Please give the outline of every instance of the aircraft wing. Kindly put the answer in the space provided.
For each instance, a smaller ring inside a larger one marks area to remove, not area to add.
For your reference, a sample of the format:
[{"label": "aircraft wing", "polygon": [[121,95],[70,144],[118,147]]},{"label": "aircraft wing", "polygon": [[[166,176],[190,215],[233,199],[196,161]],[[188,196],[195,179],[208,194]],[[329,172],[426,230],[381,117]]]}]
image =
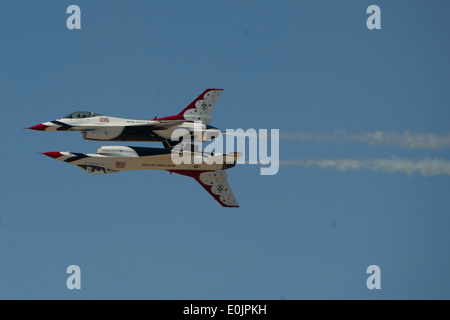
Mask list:
[{"label": "aircraft wing", "polygon": [[178,174],[187,176],[192,177],[198,181],[206,191],[207,191],[224,207],[239,207],[237,202],[227,181],[227,175],[225,171],[197,171],[193,170],[189,171],[185,170],[170,170],[170,171]]}]

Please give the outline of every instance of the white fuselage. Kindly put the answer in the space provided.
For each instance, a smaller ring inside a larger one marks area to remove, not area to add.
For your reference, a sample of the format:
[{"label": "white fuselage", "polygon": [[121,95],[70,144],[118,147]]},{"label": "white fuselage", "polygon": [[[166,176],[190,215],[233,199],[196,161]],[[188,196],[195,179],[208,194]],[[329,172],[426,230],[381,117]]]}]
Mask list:
[{"label": "white fuselage", "polygon": [[[66,162],[80,167],[90,173],[109,173],[121,171],[140,170],[167,170],[165,171],[178,170],[210,171],[223,170],[232,167],[240,154],[231,154],[225,155],[221,154],[211,155],[199,152],[192,152],[186,151],[174,154],[163,149],[143,148],[141,149],[152,150],[153,154],[143,155],[138,155],[134,149],[130,147],[120,146],[108,146],[106,147],[100,147],[97,154],[85,154],[66,152],[61,152],[53,153],[55,159]],[[96,169],[103,172],[94,172]]]},{"label": "white fuselage", "polygon": [[141,120],[127,119],[105,116],[97,116],[85,118],[64,118],[53,121],[42,123],[39,130],[46,131],[78,131],[83,133],[83,139],[105,141],[111,140],[126,141],[158,141],[171,139],[174,129],[183,129],[192,134],[198,132],[201,134],[192,136],[196,140],[201,139],[203,142],[203,133],[209,126],[202,123],[195,123],[190,121],[178,120],[161,121],[159,120]]}]

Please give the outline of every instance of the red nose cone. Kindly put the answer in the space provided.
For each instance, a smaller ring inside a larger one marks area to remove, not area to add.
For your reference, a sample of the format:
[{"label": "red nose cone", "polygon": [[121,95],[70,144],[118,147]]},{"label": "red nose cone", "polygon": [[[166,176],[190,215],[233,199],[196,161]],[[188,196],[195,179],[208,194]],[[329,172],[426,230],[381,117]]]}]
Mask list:
[{"label": "red nose cone", "polygon": [[43,124],[39,124],[28,128],[29,129],[40,131],[45,131],[49,126]]},{"label": "red nose cone", "polygon": [[44,152],[46,153],[41,153],[49,157],[56,159],[62,156],[64,156],[59,152]]}]

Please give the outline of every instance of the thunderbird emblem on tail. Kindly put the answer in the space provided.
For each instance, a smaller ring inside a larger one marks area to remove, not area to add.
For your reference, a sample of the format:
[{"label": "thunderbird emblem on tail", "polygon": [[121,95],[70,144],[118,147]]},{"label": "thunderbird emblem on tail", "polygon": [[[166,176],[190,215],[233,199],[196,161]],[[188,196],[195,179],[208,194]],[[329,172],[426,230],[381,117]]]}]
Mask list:
[{"label": "thunderbird emblem on tail", "polygon": [[[74,165],[91,174],[106,174],[132,170],[163,170],[194,178],[207,191],[224,207],[239,207],[227,181],[227,175],[224,170],[234,167],[236,162],[242,155],[241,153],[215,154],[209,154],[194,149],[193,145],[171,141],[171,136],[174,130],[179,128],[185,129],[192,135],[197,130],[199,121],[201,133],[209,129],[217,129],[208,125],[211,119],[211,113],[223,89],[207,89],[196,99],[177,115],[149,120],[133,120],[111,117],[89,112],[76,112],[58,120],[42,123],[28,128],[40,131],[80,131],[85,139],[93,140],[134,141],[149,141],[162,142],[165,148],[155,148],[116,146],[100,146],[95,154],[64,152],[45,152],[44,155]],[[195,161],[174,164],[172,156],[175,151]],[[212,138],[202,134],[201,141],[206,141]],[[193,126],[196,121],[197,126]]]}]

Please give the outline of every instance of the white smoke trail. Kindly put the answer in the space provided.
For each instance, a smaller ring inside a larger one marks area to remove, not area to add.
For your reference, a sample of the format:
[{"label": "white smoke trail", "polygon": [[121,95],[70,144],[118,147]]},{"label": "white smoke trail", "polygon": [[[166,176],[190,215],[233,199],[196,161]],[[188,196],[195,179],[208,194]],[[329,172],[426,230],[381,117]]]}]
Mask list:
[{"label": "white smoke trail", "polygon": [[364,170],[389,173],[403,173],[409,176],[417,173],[425,177],[441,175],[450,175],[450,161],[442,159],[424,159],[416,161],[408,159],[403,159],[395,157],[391,159],[366,159],[362,160],[350,159],[336,159],[332,160],[328,159],[314,160],[310,159],[300,160],[281,160],[279,165],[327,168],[332,168],[342,172],[350,170],[356,171],[359,170]]},{"label": "white smoke trail", "polygon": [[377,131],[373,133],[368,132],[353,134],[341,131],[337,131],[333,133],[280,133],[280,139],[320,142],[360,142],[367,143],[372,146],[377,146],[390,145],[397,146],[408,149],[419,149],[436,150],[450,148],[450,134],[445,135],[441,135],[429,133],[425,133],[411,134],[408,130],[402,133],[396,132],[386,133],[381,131]]}]

